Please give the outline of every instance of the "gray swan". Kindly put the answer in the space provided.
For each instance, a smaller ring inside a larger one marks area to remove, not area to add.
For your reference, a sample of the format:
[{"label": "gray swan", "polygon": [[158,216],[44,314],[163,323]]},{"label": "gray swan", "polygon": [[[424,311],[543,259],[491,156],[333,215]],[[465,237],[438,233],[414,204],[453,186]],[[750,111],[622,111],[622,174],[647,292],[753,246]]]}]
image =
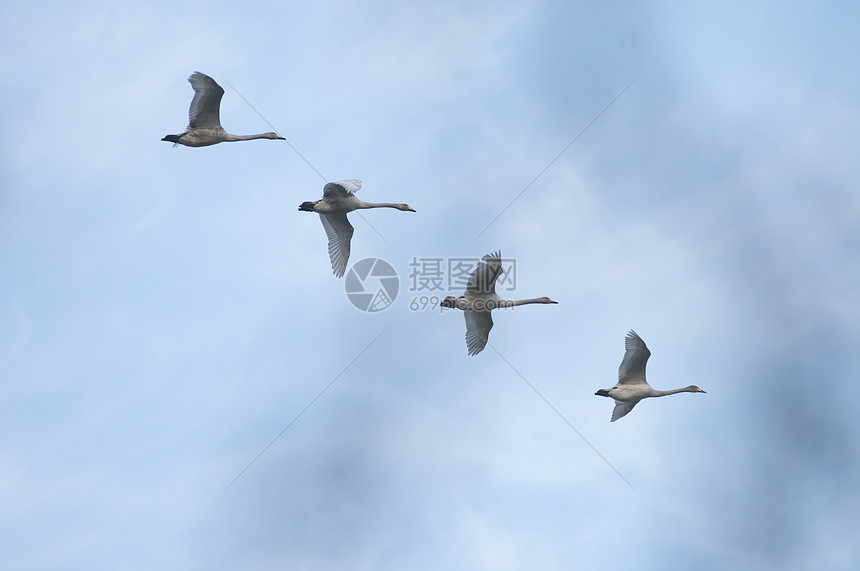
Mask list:
[{"label": "gray swan", "polygon": [[468,279],[466,290],[463,296],[449,296],[441,301],[440,306],[446,308],[455,308],[463,310],[466,323],[466,344],[469,355],[476,355],[484,349],[488,341],[488,336],[493,324],[491,310],[499,308],[509,308],[529,304],[556,304],[557,302],[545,297],[516,300],[506,300],[497,295],[495,291],[495,283],[502,271],[501,255],[498,251],[492,254],[486,254]]},{"label": "gray swan", "polygon": [[651,354],[645,343],[632,329],[625,338],[625,354],[619,369],[619,379],[617,384],[611,388],[598,390],[595,395],[613,398],[615,402],[611,422],[615,421],[629,413],[638,402],[645,398],[664,396],[683,392],[700,393],[705,393],[705,391],[694,385],[683,388],[665,391],[653,389],[647,382],[645,376],[646,363]]},{"label": "gray swan", "polygon": [[184,133],[173,135],[167,135],[161,140],[174,143],[174,147],[179,144],[191,147],[202,147],[224,142],[240,141],[260,139],[286,140],[274,132],[251,135],[243,135],[239,136],[228,133],[221,127],[219,115],[220,104],[224,91],[212,78],[199,72],[194,72],[188,79],[192,86],[195,93],[189,109],[189,124]]},{"label": "gray swan", "polygon": [[390,203],[367,203],[355,197],[355,193],[361,188],[362,181],[354,179],[326,183],[324,187],[323,198],[316,201],[308,201],[303,203],[298,207],[299,211],[316,212],[320,214],[320,218],[328,238],[328,247],[333,273],[336,277],[343,277],[350,254],[350,242],[355,230],[346,217],[346,213],[359,209],[379,208],[384,207],[397,209],[403,211],[416,212],[408,204]]}]

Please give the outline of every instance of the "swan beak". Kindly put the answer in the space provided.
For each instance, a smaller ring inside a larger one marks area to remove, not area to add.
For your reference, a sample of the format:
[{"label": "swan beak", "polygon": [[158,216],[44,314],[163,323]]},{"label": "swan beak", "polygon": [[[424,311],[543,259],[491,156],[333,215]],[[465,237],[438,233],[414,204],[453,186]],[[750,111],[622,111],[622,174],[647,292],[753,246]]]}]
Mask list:
[{"label": "swan beak", "polygon": [[705,393],[707,392],[701,389],[699,389],[699,392],[704,393]]}]

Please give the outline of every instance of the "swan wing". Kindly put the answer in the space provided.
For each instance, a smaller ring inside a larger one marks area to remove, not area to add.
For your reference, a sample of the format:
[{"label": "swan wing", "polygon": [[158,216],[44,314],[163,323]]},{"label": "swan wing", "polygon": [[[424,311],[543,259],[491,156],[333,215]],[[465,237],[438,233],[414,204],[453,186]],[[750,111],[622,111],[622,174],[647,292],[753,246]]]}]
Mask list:
[{"label": "swan wing", "polygon": [[221,127],[219,113],[220,104],[224,91],[212,78],[199,72],[194,72],[188,79],[192,86],[195,93],[189,109],[189,129],[198,128],[204,128]]},{"label": "swan wing", "polygon": [[478,311],[467,309],[464,312],[466,324],[466,342],[469,355],[475,355],[481,352],[485,347],[488,341],[488,336],[493,324],[491,312],[486,310]]},{"label": "swan wing", "polygon": [[320,214],[320,218],[328,238],[328,247],[333,273],[337,277],[341,277],[344,275],[346,266],[350,255],[350,243],[354,232],[354,228],[349,222],[345,213],[334,213],[330,214]]},{"label": "swan wing", "polygon": [[343,198],[356,193],[361,187],[362,181],[355,179],[348,180],[344,180],[327,183],[324,187],[323,198],[333,198],[331,197]]},{"label": "swan wing", "polygon": [[627,401],[615,400],[615,406],[612,413],[611,422],[613,422],[629,413],[634,407],[638,401]]},{"label": "swan wing", "polygon": [[625,341],[625,354],[619,368],[619,385],[626,384],[647,384],[645,375],[646,363],[651,354],[644,342],[632,329],[627,335]]},{"label": "swan wing", "polygon": [[474,294],[495,294],[495,283],[502,271],[502,267],[500,251],[494,253],[485,255],[471,275],[467,283],[466,292]]}]

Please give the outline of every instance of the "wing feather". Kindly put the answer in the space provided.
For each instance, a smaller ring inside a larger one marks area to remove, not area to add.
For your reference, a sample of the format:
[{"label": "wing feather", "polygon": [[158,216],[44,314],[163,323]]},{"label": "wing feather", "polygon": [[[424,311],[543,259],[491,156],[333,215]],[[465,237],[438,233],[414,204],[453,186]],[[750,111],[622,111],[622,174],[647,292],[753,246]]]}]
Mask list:
[{"label": "wing feather", "polygon": [[348,180],[344,180],[327,183],[324,187],[323,197],[326,198],[334,197],[341,198],[345,198],[346,196],[355,194],[361,187],[363,181],[355,179]]},{"label": "wing feather", "polygon": [[467,283],[466,292],[476,294],[491,294],[495,293],[495,282],[503,271],[502,267],[500,251],[494,253],[485,255],[471,275]]},{"label": "wing feather", "polygon": [[613,422],[629,413],[637,403],[639,401],[625,401],[615,400],[615,406],[612,413],[611,422]]},{"label": "wing feather", "polygon": [[635,332],[631,330],[626,337],[625,342],[626,351],[622,361],[619,367],[619,379],[618,384],[647,384],[645,373],[646,365],[651,353],[641,338]]},{"label": "wing feather", "polygon": [[189,109],[189,129],[197,128],[221,127],[219,112],[220,104],[224,91],[212,78],[199,72],[194,72],[188,79],[192,86],[195,93]]},{"label": "wing feather", "polygon": [[485,347],[488,341],[488,336],[493,324],[490,310],[478,311],[467,309],[464,312],[466,324],[466,342],[469,355],[475,355],[481,352]]},{"label": "wing feather", "polygon": [[333,213],[331,214],[320,214],[320,218],[328,238],[328,248],[333,272],[336,277],[343,277],[350,253],[350,243],[354,232],[354,228],[349,222],[345,213]]}]

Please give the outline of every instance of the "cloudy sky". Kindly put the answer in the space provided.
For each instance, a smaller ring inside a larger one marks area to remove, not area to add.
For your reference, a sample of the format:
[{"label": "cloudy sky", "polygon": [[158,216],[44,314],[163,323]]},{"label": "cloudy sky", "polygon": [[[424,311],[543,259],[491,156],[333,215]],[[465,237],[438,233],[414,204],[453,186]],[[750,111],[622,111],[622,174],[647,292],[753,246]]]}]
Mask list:
[{"label": "cloudy sky", "polygon": [[[856,390],[860,340],[860,127],[859,10],[849,2],[793,3],[440,2],[80,2],[5,2],[0,10],[0,431],[0,561],[8,569],[309,569],[860,569],[860,399]],[[499,249],[516,263],[516,297],[550,296],[560,303],[498,312],[486,351],[467,357],[462,314],[424,302],[456,291],[410,291],[412,259],[473,258]],[[320,198],[324,180],[362,179],[361,199],[409,203],[417,213],[373,209],[353,216],[352,263],[371,256],[385,259],[400,275],[399,296],[387,310],[370,314],[353,308],[328,263],[325,235],[316,215],[296,211],[299,203]],[[225,86],[220,118],[237,135],[276,130],[288,139],[173,148],[160,137],[184,130],[192,91],[185,78],[198,69]],[[614,383],[629,329],[635,329],[650,346],[649,381],[662,390],[696,384],[708,391],[643,402],[625,418],[609,424],[612,402],[593,393]]]}]

